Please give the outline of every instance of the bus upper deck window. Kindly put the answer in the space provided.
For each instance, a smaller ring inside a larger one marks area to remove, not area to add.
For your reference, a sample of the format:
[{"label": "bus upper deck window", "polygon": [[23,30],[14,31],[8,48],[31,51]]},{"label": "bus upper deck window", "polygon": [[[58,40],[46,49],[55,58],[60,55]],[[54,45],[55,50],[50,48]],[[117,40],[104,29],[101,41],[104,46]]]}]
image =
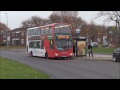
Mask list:
[{"label": "bus upper deck window", "polygon": [[49,27],[49,34],[52,35],[52,27]]}]

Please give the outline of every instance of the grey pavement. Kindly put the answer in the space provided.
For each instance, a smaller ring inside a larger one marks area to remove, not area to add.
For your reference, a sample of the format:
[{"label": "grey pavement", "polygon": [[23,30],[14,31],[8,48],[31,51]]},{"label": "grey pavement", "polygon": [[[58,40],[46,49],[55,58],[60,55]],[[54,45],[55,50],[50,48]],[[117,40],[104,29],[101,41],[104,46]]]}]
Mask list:
[{"label": "grey pavement", "polygon": [[103,61],[108,60],[112,60],[112,55],[107,55],[109,54],[105,55],[107,54],[94,54],[94,56],[93,57],[89,57],[88,53],[86,56],[80,57],[73,57],[77,59],[88,60],[97,61],[99,61],[103,60],[101,61],[105,60]]}]

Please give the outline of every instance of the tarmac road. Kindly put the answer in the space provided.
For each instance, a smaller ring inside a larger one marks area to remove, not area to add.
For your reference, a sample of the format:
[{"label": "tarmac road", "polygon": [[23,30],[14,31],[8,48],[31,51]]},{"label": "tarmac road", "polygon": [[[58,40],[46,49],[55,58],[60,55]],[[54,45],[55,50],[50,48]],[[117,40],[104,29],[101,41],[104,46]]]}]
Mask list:
[{"label": "tarmac road", "polygon": [[53,79],[120,79],[120,62],[106,61],[85,61],[81,58],[82,59],[72,59],[60,60],[50,59],[48,60],[43,58],[35,57],[30,57],[25,53],[27,52],[17,51],[8,50],[10,51],[5,50],[7,51],[0,51],[0,56],[3,57],[4,57],[15,60],[16,61],[29,65],[32,67],[37,68],[39,70],[41,70],[49,75]]}]

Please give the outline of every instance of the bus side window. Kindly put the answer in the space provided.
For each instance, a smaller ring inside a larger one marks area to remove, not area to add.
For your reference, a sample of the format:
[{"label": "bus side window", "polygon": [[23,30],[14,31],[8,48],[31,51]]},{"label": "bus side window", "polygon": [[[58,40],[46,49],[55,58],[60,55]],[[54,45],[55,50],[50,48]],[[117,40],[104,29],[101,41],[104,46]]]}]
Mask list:
[{"label": "bus side window", "polygon": [[49,34],[48,29],[48,27],[46,27],[45,30],[45,34]]},{"label": "bus side window", "polygon": [[41,35],[46,34],[44,32],[44,28],[41,28]]},{"label": "bus side window", "polygon": [[31,48],[31,42],[29,42],[29,48]]},{"label": "bus side window", "polygon": [[32,30],[30,28],[29,32],[30,30],[30,36],[32,36]]},{"label": "bus side window", "polygon": [[39,35],[41,35],[41,28],[39,28]]},{"label": "bus side window", "polygon": [[53,40],[50,40],[50,48],[53,49],[54,48],[54,44]]},{"label": "bus side window", "polygon": [[52,27],[49,27],[49,35],[52,35]]},{"label": "bus side window", "polygon": [[33,48],[37,48],[37,43],[35,42],[33,42]]},{"label": "bus side window", "polygon": [[34,29],[31,29],[31,36],[34,35]]},{"label": "bus side window", "polygon": [[36,35],[36,29],[34,27],[33,32],[34,34],[32,35]]},{"label": "bus side window", "polygon": [[40,48],[40,41],[37,41],[37,48]]},{"label": "bus side window", "polygon": [[31,48],[35,47],[34,46],[34,42],[30,42],[31,44]]},{"label": "bus side window", "polygon": [[37,30],[37,35],[40,35],[40,31],[38,27]]}]

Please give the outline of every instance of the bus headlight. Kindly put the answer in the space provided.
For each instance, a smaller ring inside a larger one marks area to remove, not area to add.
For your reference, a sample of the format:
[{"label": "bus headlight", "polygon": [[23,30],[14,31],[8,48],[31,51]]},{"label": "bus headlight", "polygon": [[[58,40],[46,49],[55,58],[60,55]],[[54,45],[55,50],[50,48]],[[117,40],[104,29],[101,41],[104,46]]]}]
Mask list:
[{"label": "bus headlight", "polygon": [[69,54],[72,56],[73,56],[73,53]]},{"label": "bus headlight", "polygon": [[58,56],[57,52],[56,54],[55,52],[55,56]]}]

